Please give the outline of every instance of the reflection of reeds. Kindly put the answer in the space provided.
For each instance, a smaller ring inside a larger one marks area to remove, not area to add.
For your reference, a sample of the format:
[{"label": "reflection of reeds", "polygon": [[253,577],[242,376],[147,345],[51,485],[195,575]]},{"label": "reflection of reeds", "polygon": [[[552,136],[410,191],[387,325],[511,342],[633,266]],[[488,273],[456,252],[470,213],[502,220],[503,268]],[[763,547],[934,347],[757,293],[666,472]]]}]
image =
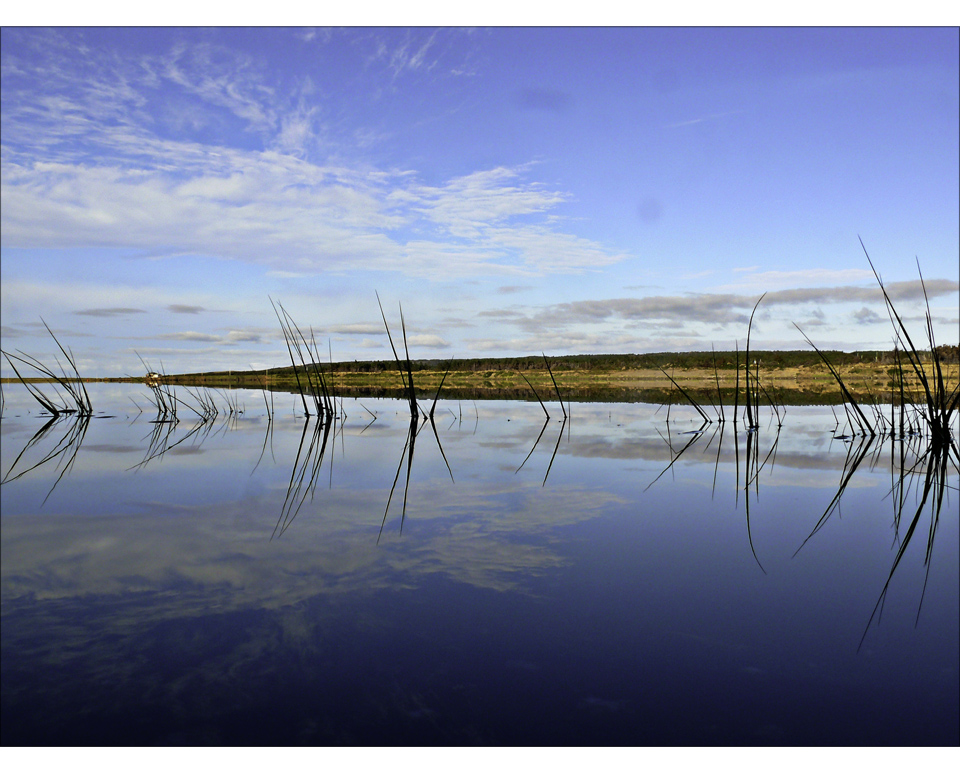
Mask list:
[{"label": "reflection of reeds", "polygon": [[271,416],[268,416],[261,452],[259,456],[256,464],[251,472],[251,477],[259,466],[264,456],[268,441],[270,445],[272,458],[276,463],[276,458],[273,449],[273,431],[274,425]]},{"label": "reflection of reeds", "polygon": [[437,442],[440,453],[452,482],[455,482],[451,467],[445,455],[435,423],[432,409],[430,414],[424,417],[422,423],[417,415],[411,415],[405,443],[387,501],[377,539],[378,545],[382,535],[391,504],[404,462],[406,462],[406,471],[401,514],[400,533],[402,533],[405,521],[415,447],[415,443],[419,433],[425,424],[429,422]]},{"label": "reflection of reeds", "polygon": [[[298,514],[308,495],[312,498],[315,491],[317,477],[323,462],[333,422],[319,419],[313,422],[308,417],[304,422],[297,453],[281,512],[271,538],[282,536]],[[309,443],[305,446],[305,442],[309,436]],[[312,424],[312,430],[308,432]]]},{"label": "reflection of reeds", "polygon": [[418,420],[416,416],[412,416],[408,430],[404,447],[402,452],[393,483],[390,490],[376,544],[379,544],[390,507],[404,462],[406,459],[407,467],[402,506],[400,529],[401,534],[404,525],[415,443],[418,432]]},{"label": "reflection of reeds", "polygon": [[684,434],[690,435],[690,439],[685,444],[678,452],[674,450],[670,428],[669,420],[666,425],[667,427],[667,437],[664,437],[658,428],[657,432],[667,445],[670,452],[671,459],[669,463],[654,480],[650,482],[644,490],[645,492],[650,488],[665,474],[672,469],[674,465],[687,450],[695,444],[698,439],[702,436],[702,428]]},{"label": "reflection of reeds", "polygon": [[[924,588],[925,592],[940,514],[948,488],[947,479],[951,467],[956,471],[960,470],[960,456],[956,456],[956,444],[945,445],[932,442],[923,449],[915,464],[906,469],[902,469],[893,490],[895,505],[894,523],[896,532],[900,533],[905,515],[909,515],[909,521],[879,597],[865,628],[861,643],[861,647],[870,626],[880,610],[895,573],[919,524],[925,507],[929,506],[930,517],[923,563],[926,569]],[[923,480],[920,490],[915,493],[916,508],[911,515],[907,503],[909,491],[921,473]],[[905,443],[918,443],[917,438],[901,438],[895,441],[902,447]],[[922,605],[923,596],[922,592],[917,611],[918,621]],[[901,451],[901,460],[905,455]]]},{"label": "reflection of reeds", "polygon": [[[268,385],[268,372],[265,368],[262,386],[262,394],[264,401],[267,418],[270,423],[273,419],[274,409],[273,391],[267,389]],[[268,390],[270,393],[270,398],[268,403],[267,396]]]},{"label": "reflection of reeds", "polygon": [[[892,481],[890,495],[893,506],[893,527],[899,545],[886,580],[860,640],[861,647],[875,618],[879,621],[879,615],[894,575],[922,519],[922,515],[928,507],[930,516],[923,562],[928,576],[941,509],[949,488],[947,481],[950,470],[960,471],[960,459],[954,443],[942,445],[915,434],[882,436],[867,433],[850,437],[843,470],[836,492],[809,534],[794,554],[795,557],[811,539],[824,528],[832,515],[838,511],[843,497],[855,474],[874,453],[868,467],[873,465],[881,457],[882,443],[891,443],[890,461]],[[911,489],[914,494],[915,507],[909,504]],[[923,598],[922,592],[917,614],[918,619]],[[922,483],[913,488],[916,481],[922,478]]]},{"label": "reflection of reeds", "polygon": [[557,440],[547,468],[545,474],[543,481],[541,485],[545,486],[557,454],[564,430],[567,425],[568,417],[565,415],[562,421]]},{"label": "reflection of reeds", "polygon": [[199,440],[201,444],[213,428],[214,424],[212,420],[199,419],[196,424],[180,438],[174,442],[174,438],[180,422],[165,420],[151,422],[153,425],[147,450],[142,461],[127,470],[138,470],[190,439]]},{"label": "reflection of reeds", "polygon": [[54,427],[59,425],[64,419],[55,416],[49,419],[31,438],[25,445],[3,477],[0,484],[10,483],[51,462],[56,459],[56,467],[60,472],[43,501],[45,503],[62,479],[74,466],[78,452],[85,436],[89,423],[90,415],[86,413],[80,413],[68,418],[67,430],[54,447],[39,460],[28,467],[14,474],[22,459],[43,441]]},{"label": "reflection of reeds", "polygon": [[549,415],[546,416],[543,426],[530,451],[514,474],[520,473],[520,471],[532,455],[539,443],[549,423]]},{"label": "reflection of reeds", "polygon": [[[766,574],[765,570],[760,561],[753,541],[750,516],[750,492],[751,486],[756,486],[756,496],[759,497],[759,473],[763,466],[759,461],[759,436],[757,432],[748,431],[746,435],[746,452],[745,456],[746,466],[744,491],[745,499],[745,517],[748,541],[753,557],[761,571]],[[776,446],[776,439],[770,451],[765,459],[764,465]]]},{"label": "reflection of reeds", "polygon": [[[759,433],[751,430],[746,431],[745,467],[742,486],[744,493],[747,536],[750,549],[755,561],[761,570],[767,572],[760,561],[753,541],[751,525],[751,490],[754,498],[759,497],[759,480],[761,471],[775,460],[781,429],[779,423],[771,445],[761,462]],[[675,448],[669,421],[667,421],[667,436],[657,430],[670,451],[670,461],[646,487],[644,491],[648,490],[667,473],[671,471],[683,455],[687,453],[704,436],[703,425],[698,429],[682,433],[681,436],[690,436],[680,448]],[[738,506],[741,487],[739,441],[735,431],[733,437],[736,470],[735,479],[736,502]],[[712,498],[715,491],[716,481],[724,439],[724,424],[721,423],[714,472]],[[705,446],[704,453],[717,437],[716,429]]]}]

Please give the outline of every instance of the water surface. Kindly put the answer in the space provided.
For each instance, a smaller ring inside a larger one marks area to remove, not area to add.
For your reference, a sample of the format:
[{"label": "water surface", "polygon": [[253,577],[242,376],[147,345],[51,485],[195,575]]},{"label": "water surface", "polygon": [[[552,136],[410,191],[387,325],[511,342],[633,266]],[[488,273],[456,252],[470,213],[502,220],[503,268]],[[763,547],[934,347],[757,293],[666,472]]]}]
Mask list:
[{"label": "water surface", "polygon": [[[278,394],[270,421],[259,392],[238,393],[244,413],[201,424],[182,409],[179,424],[152,424],[143,386],[96,385],[90,420],[61,419],[46,429],[29,397],[6,386],[2,434],[2,727],[3,744],[80,744],[919,745],[960,743],[957,471],[952,464],[939,517],[926,504],[891,578],[891,569],[918,507],[924,468],[901,481],[898,442],[836,439],[831,408],[788,408],[782,431],[766,419],[755,434],[715,425],[696,435],[693,412],[641,404],[574,404],[565,423],[556,404],[547,422],[537,402],[438,402],[434,421],[411,436],[408,406],[399,401],[346,400],[346,418],[325,428],[293,411],[299,399]],[[846,479],[838,509],[819,522]]]}]

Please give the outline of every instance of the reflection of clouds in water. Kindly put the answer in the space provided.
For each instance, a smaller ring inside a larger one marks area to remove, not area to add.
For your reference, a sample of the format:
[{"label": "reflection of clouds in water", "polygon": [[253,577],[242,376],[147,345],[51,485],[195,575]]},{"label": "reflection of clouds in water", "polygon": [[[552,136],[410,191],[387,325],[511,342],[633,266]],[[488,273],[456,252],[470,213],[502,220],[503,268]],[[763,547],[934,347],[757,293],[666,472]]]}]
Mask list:
[{"label": "reflection of clouds in water", "polygon": [[[204,445],[202,469],[172,457],[144,473],[129,473],[104,462],[135,447],[103,438],[89,447],[97,463],[78,464],[60,486],[64,502],[70,502],[70,485],[93,499],[64,512],[44,512],[42,520],[28,516],[4,517],[0,595],[5,605],[22,601],[114,596],[126,615],[172,617],[206,614],[206,610],[279,609],[314,598],[338,598],[417,585],[436,575],[477,588],[524,593],[540,578],[569,564],[554,531],[642,505],[644,488],[688,441],[693,441],[674,468],[693,489],[714,485],[713,472],[719,461],[718,489],[729,488],[737,464],[731,427],[720,436],[669,434],[674,450],[656,432],[667,434],[662,421],[621,422],[636,415],[653,417],[651,406],[575,404],[546,487],[541,485],[562,423],[553,420],[523,471],[515,474],[543,427],[536,404],[484,405],[479,424],[439,432],[459,482],[450,484],[433,437],[422,435],[416,450],[402,535],[400,531],[402,487],[395,494],[379,546],[375,543],[404,437],[405,422],[378,421],[377,431],[338,438],[302,511],[280,539],[268,538],[280,512],[303,423],[289,421],[276,429],[276,463],[268,456],[252,476],[264,430],[224,432]],[[806,490],[835,488],[848,454],[848,446],[830,439],[831,412],[792,410],[759,486]],[[120,602],[129,592],[156,594],[157,601],[140,609]],[[850,489],[882,485],[866,468],[849,483]],[[763,430],[757,434],[762,461],[778,435]],[[142,431],[121,422],[116,429],[121,435]],[[659,481],[655,492],[669,494],[669,479]],[[740,431],[740,466],[745,467],[744,436]],[[3,502],[17,504],[5,485]],[[614,461],[640,461],[631,469]]]},{"label": "reflection of clouds in water", "polygon": [[[726,429],[721,446],[719,431],[715,425],[694,439],[692,435],[678,432],[663,438],[628,436],[617,438],[601,435],[575,435],[569,444],[565,438],[559,447],[557,455],[588,459],[640,460],[666,464],[689,443],[678,463],[695,466],[704,465],[714,466],[718,459],[721,466],[737,465],[737,455],[731,431]],[[761,461],[770,452],[774,442],[777,442],[776,455],[769,464],[782,470],[843,471],[847,452],[838,441],[832,453],[818,446],[811,448],[808,439],[801,436],[792,436],[788,430],[778,434],[774,431],[759,434]],[[799,482],[796,477],[786,479],[768,475],[763,481],[772,485],[808,485]],[[745,465],[745,443],[742,431],[738,433],[740,465]],[[815,486],[820,487],[836,487],[836,479],[818,478]]]},{"label": "reflection of clouds in water", "polygon": [[[551,530],[596,516],[617,499],[569,488],[546,492],[526,483],[489,490],[474,486],[423,483],[413,490],[402,537],[397,532],[399,518],[391,518],[380,546],[375,540],[385,492],[323,491],[280,540],[268,540],[278,505],[276,497],[168,508],[156,502],[135,515],[90,517],[54,515],[39,525],[31,518],[4,520],[1,594],[6,620],[21,610],[30,613],[29,626],[5,626],[5,644],[44,667],[32,697],[79,693],[94,683],[93,700],[116,700],[116,693],[146,689],[150,705],[176,712],[184,701],[203,701],[210,716],[254,705],[261,682],[289,678],[291,657],[304,680],[336,665],[342,667],[344,635],[390,639],[397,622],[374,599],[393,599],[406,590],[415,596],[434,576],[487,591],[525,593],[531,581],[565,564],[548,537]],[[252,680],[253,689],[236,691],[236,680]]]},{"label": "reflection of clouds in water", "polygon": [[83,450],[87,452],[112,453],[122,454],[142,451],[142,448],[130,445],[113,444],[105,443],[83,443]]},{"label": "reflection of clouds in water", "polygon": [[[565,560],[542,541],[549,530],[579,523],[633,502],[650,479],[635,482],[635,470],[600,465],[589,475],[570,460],[638,460],[651,463],[640,471],[655,475],[691,437],[672,434],[673,450],[652,428],[615,426],[634,406],[578,406],[557,453],[567,466],[556,464],[547,487],[540,486],[561,424],[553,421],[524,470],[513,475],[537,438],[536,404],[486,406],[477,436],[457,429],[441,434],[460,482],[449,484],[433,438],[421,438],[414,463],[406,518],[400,535],[399,490],[390,508],[379,548],[375,542],[398,454],[402,449],[401,424],[381,427],[394,437],[348,436],[348,447],[331,449],[332,477],[326,462],[317,489],[281,540],[268,540],[285,491],[298,433],[277,433],[277,462],[255,479],[248,475],[262,436],[257,432],[237,432],[212,441],[204,468],[229,467],[242,457],[243,491],[233,491],[238,474],[202,478],[204,504],[191,504],[190,484],[181,479],[176,492],[163,489],[165,478],[148,491],[143,476],[119,479],[141,496],[125,500],[116,487],[90,517],[45,513],[44,521],[4,519],[2,595],[4,602],[31,594],[40,599],[166,588],[177,584],[205,590],[220,608],[279,606],[319,593],[338,594],[417,581],[421,576],[440,573],[466,584],[502,590],[522,588],[525,580],[561,566]],[[836,487],[836,477],[816,473],[843,470],[847,447],[825,448],[823,424],[798,422],[796,429],[783,432],[761,485],[811,489]],[[696,438],[675,467],[712,471],[719,459],[721,474],[731,475],[736,462],[732,431],[727,429],[722,445],[707,432]],[[99,479],[110,471],[101,463],[76,469],[64,487],[95,470]],[[126,444],[93,444],[92,451],[129,450]],[[777,434],[760,432],[762,459]],[[849,488],[876,485],[875,476],[860,475]],[[507,423],[502,419],[519,415],[525,421]],[[740,465],[745,464],[741,433]],[[570,484],[581,479],[590,489]],[[101,461],[111,453],[94,453]]]},{"label": "reflection of clouds in water", "polygon": [[399,582],[415,582],[425,574],[442,573],[459,582],[501,590],[522,588],[525,580],[561,565],[564,560],[538,541],[550,529],[590,519],[619,501],[614,495],[565,488],[543,491],[531,484],[496,489],[421,483],[412,489],[402,537],[399,533],[399,514],[390,513],[379,548],[375,541],[386,498],[384,491],[323,491],[298,517],[280,540],[268,540],[279,505],[273,496],[204,506],[173,506],[142,502],[140,514],[81,518],[52,514],[41,527],[25,518],[4,521],[2,585],[3,602],[28,596],[39,599],[188,587],[210,594],[210,603],[219,609],[285,605],[319,593],[339,594],[393,587]]}]

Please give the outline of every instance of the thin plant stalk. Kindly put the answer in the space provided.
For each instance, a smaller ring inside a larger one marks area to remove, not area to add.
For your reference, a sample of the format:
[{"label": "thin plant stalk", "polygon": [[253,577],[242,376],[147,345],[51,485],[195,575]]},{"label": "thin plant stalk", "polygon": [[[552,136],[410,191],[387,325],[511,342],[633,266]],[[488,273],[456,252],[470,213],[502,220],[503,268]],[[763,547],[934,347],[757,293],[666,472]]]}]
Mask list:
[{"label": "thin plant stalk", "polygon": [[544,353],[542,353],[543,358],[549,374],[553,383],[562,412],[565,420],[567,417],[567,413],[564,406],[558,385],[554,377],[548,361]]}]

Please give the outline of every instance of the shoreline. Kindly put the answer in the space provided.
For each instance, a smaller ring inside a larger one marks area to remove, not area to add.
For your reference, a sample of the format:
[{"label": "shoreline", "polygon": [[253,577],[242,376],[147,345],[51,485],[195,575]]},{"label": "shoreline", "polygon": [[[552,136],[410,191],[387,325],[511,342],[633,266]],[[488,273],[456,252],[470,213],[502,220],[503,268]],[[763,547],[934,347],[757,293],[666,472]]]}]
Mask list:
[{"label": "shoreline", "polygon": [[[743,369],[717,368],[690,367],[669,369],[670,378],[657,368],[627,368],[612,370],[553,369],[552,374],[563,400],[579,401],[687,403],[677,383],[700,403],[717,403],[719,395],[724,405],[743,402],[745,383]],[[504,368],[497,370],[457,370],[421,369],[413,372],[417,396],[433,398],[442,381],[442,399],[511,399],[556,402],[557,393],[549,372],[544,368],[522,371]],[[823,364],[797,367],[760,368],[760,382],[766,392],[762,402],[775,401],[786,405],[821,404],[835,405],[843,402],[840,386]],[[229,389],[239,388],[298,393],[297,381],[290,366],[264,371],[223,372],[163,375],[158,378],[136,377],[110,377],[82,378],[84,383],[134,383]],[[322,376],[331,396],[348,397],[403,398],[407,396],[397,368],[372,373],[346,370],[347,365],[321,366]],[[885,403],[899,402],[899,383],[895,366],[873,362],[838,367],[845,385],[857,400]],[[914,370],[904,368],[904,389],[916,400],[923,393]],[[960,380],[960,364],[944,363],[943,374],[947,391],[954,389]],[[3,385],[21,383],[19,378],[2,378]],[[53,383],[50,379],[27,379],[26,383]],[[933,370],[925,364],[925,372]]]}]

